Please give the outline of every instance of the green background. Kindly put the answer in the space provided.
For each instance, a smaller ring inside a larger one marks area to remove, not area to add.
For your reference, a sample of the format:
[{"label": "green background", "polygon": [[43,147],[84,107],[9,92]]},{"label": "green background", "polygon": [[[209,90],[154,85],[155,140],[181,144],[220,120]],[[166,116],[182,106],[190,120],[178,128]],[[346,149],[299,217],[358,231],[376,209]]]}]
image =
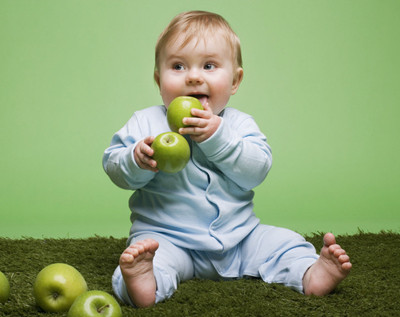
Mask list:
[{"label": "green background", "polygon": [[173,16],[185,10],[202,9],[220,13],[228,20],[241,39],[243,52],[245,77],[239,90],[229,104],[253,115],[272,147],[274,160],[272,170],[264,183],[256,188],[255,211],[264,223],[287,227],[302,233],[329,231],[339,234],[354,233],[360,229],[373,232],[400,229],[399,161],[400,69],[400,0],[306,1],[231,1],[204,0],[200,1],[70,0],[0,0],[0,236],[15,238],[26,237],[51,237],[126,236],[130,227],[128,201],[131,192],[116,188],[103,171],[101,163],[103,150],[108,146],[112,136],[129,118],[135,110],[162,102],[153,79],[154,45],[159,34]]}]

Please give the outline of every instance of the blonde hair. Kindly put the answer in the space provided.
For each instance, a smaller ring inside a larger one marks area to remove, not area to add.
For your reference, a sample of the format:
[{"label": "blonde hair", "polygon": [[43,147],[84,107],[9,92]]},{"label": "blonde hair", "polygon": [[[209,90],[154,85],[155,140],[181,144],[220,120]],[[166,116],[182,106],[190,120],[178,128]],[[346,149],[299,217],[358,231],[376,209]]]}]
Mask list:
[{"label": "blonde hair", "polygon": [[160,35],[156,44],[155,55],[155,71],[159,71],[160,55],[163,48],[165,48],[168,44],[173,43],[178,39],[179,35],[184,34],[185,37],[181,47],[182,48],[188,44],[193,38],[206,38],[206,35],[210,34],[214,34],[221,31],[231,48],[233,53],[233,61],[236,65],[236,67],[242,67],[242,60],[240,42],[238,37],[224,18],[217,14],[205,11],[188,11],[175,16]]}]

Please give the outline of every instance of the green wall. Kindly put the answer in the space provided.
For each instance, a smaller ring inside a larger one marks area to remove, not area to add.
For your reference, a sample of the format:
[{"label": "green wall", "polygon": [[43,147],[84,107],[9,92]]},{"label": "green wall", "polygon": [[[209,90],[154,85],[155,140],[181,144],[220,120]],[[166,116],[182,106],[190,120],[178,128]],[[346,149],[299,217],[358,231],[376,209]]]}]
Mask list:
[{"label": "green wall", "polygon": [[201,9],[220,13],[229,21],[241,39],[245,70],[244,83],[229,104],[253,115],[272,146],[274,159],[273,167],[265,182],[256,188],[255,211],[264,223],[287,227],[305,233],[330,230],[337,234],[354,233],[360,229],[374,232],[400,229],[400,193],[399,181],[400,49],[400,0],[367,0],[217,1],[55,0],[0,0],[0,236],[16,238],[23,237],[51,237],[126,236],[130,227],[128,201],[130,193],[114,186],[102,170],[101,157],[114,132],[124,124],[135,110],[162,102],[152,78],[154,46],[158,35],[174,15],[184,10]]}]

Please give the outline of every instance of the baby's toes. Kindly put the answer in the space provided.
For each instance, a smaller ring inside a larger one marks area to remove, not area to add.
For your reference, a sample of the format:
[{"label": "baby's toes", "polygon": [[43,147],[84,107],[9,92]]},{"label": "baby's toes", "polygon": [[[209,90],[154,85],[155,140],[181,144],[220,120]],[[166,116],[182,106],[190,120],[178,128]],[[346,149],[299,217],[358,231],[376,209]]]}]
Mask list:
[{"label": "baby's toes", "polygon": [[120,264],[128,264],[133,262],[134,260],[134,256],[131,254],[126,252],[124,253],[120,256]]},{"label": "baby's toes", "polygon": [[343,254],[339,256],[338,259],[341,264],[345,263],[350,261],[350,257],[346,254]]},{"label": "baby's toes", "polygon": [[350,260],[346,261],[343,263],[342,264],[342,269],[346,271],[346,274],[349,273],[352,267],[352,265],[350,261],[348,261]]},{"label": "baby's toes", "polygon": [[334,254],[334,252],[341,249],[340,245],[336,244],[333,244],[329,246],[329,252],[332,254]]},{"label": "baby's toes", "polygon": [[340,248],[339,248],[335,250],[334,250],[333,254],[336,258],[340,258],[339,257],[346,254],[345,250],[344,250]]},{"label": "baby's toes", "polygon": [[131,246],[129,247],[137,251],[137,255],[136,256],[145,252],[146,252],[146,246],[144,242],[140,241]]},{"label": "baby's toes", "polygon": [[139,254],[139,252],[137,248],[133,246],[131,246],[126,249],[125,249],[120,258],[122,260],[125,262],[133,262],[134,258],[138,256]]}]

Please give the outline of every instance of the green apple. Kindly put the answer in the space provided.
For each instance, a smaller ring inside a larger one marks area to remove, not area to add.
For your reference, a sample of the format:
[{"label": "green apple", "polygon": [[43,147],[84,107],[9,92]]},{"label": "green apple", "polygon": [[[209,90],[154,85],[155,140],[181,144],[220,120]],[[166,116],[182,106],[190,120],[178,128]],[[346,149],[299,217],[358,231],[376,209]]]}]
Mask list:
[{"label": "green apple", "polygon": [[153,158],[157,163],[157,169],[169,173],[175,173],[181,170],[185,167],[188,162],[190,158],[190,148],[188,143],[185,138],[181,135],[177,133],[173,132],[166,132],[156,136],[151,146],[154,151]]},{"label": "green apple", "polygon": [[61,312],[68,311],[75,299],[84,292],[87,291],[87,284],[80,272],[70,265],[62,263],[54,263],[43,268],[38,274],[34,283],[34,295],[37,305],[47,312]]},{"label": "green apple", "polygon": [[2,303],[6,302],[9,297],[10,293],[10,286],[8,280],[5,275],[1,272],[0,273],[0,303]]},{"label": "green apple", "polygon": [[191,113],[191,108],[196,108],[202,110],[204,109],[201,103],[197,98],[188,96],[181,96],[175,98],[168,107],[167,112],[167,119],[170,129],[175,132],[178,132],[180,128],[187,127],[187,126],[183,124],[182,120],[186,117],[194,117]]},{"label": "green apple", "polygon": [[122,312],[120,306],[114,297],[108,293],[103,291],[95,291],[88,291],[82,294],[75,300],[68,313],[67,317],[122,317]]}]

